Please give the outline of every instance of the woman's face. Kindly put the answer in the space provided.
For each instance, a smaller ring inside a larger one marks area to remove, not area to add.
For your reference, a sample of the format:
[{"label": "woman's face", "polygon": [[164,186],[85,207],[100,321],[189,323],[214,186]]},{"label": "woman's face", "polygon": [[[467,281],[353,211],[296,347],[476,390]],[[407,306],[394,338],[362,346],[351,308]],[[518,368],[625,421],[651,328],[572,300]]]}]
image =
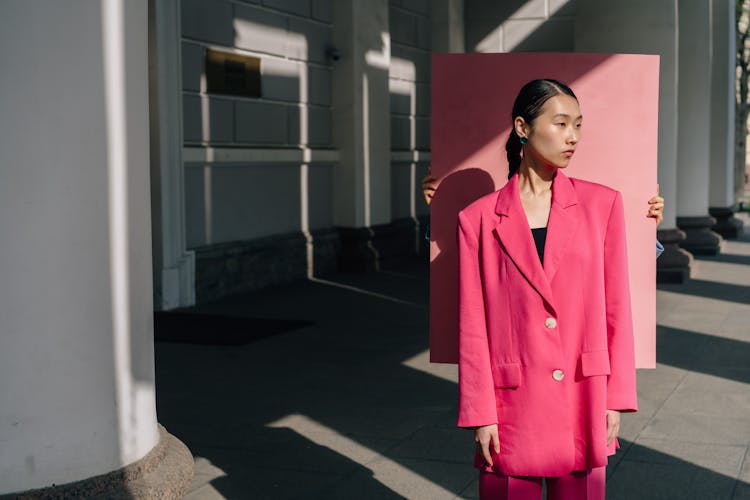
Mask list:
[{"label": "woman's face", "polygon": [[542,112],[530,125],[524,122],[522,118],[516,118],[516,130],[520,136],[525,136],[529,139],[524,149],[524,155],[529,155],[531,160],[536,164],[544,165],[548,167],[563,168],[567,167],[574,153],[580,138],[582,118],[578,102],[573,98],[564,94],[559,94],[546,101],[542,108]]}]

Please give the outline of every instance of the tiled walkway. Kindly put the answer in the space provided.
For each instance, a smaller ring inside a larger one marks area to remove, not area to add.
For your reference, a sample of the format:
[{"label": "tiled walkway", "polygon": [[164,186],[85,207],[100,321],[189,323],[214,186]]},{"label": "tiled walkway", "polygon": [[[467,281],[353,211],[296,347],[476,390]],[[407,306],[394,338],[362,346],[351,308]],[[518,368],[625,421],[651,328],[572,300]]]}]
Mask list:
[{"label": "tiled walkway", "polygon": [[[202,307],[200,311],[250,317],[312,320],[315,325],[241,346],[215,346],[157,343],[157,401],[160,422],[188,445],[196,458],[195,479],[187,499],[317,498],[401,498],[428,499],[477,498],[476,474],[471,465],[474,444],[470,432],[456,428],[456,367],[427,363],[427,263],[416,261],[399,269],[361,275],[342,275],[244,296]],[[638,370],[640,412],[623,416],[622,447],[609,465],[608,499],[750,499],[750,236],[738,241],[727,241],[719,257],[700,259],[690,284],[660,286],[657,295],[657,370]]]}]

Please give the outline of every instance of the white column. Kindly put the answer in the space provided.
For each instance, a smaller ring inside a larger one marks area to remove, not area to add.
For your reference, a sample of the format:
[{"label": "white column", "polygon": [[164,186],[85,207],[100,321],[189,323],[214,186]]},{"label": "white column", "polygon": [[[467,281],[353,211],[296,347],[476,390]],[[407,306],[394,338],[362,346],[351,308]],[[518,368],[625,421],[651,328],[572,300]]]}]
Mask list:
[{"label": "white column", "polygon": [[604,2],[597,0],[578,0],[576,7],[575,52],[659,54],[660,58],[660,74],[658,132],[658,177],[661,195],[667,200],[662,228],[675,228],[677,185],[677,115],[678,45],[677,0],[615,0]]},{"label": "white column", "polygon": [[387,0],[372,0],[365,2],[352,2],[348,0],[335,0],[333,39],[342,56],[333,65],[333,104],[334,144],[341,154],[335,173],[335,224],[339,226],[362,228],[391,222],[390,167],[390,100],[388,82],[388,71],[390,63],[390,43]]},{"label": "white column", "polygon": [[681,35],[679,41],[678,130],[677,225],[686,232],[687,239],[680,245],[693,253],[714,254],[719,252],[721,237],[709,229],[716,222],[708,215],[712,116],[711,108],[712,98],[711,84],[712,76],[712,1],[679,0],[679,31]]},{"label": "white column", "polygon": [[711,54],[712,41],[711,32],[711,1],[679,0],[680,56],[679,60],[678,157],[679,168],[677,202],[679,215],[699,217],[707,215],[708,209],[709,161],[711,146]]},{"label": "white column", "polygon": [[195,253],[186,249],[185,222],[184,179],[182,119],[181,21],[179,0],[149,0],[149,36],[150,42],[149,65],[150,91],[150,131],[152,190],[153,253],[155,294],[154,306],[158,310],[166,310],[195,304]]},{"label": "white column", "polygon": [[663,221],[658,232],[658,238],[666,249],[657,262],[657,282],[682,282],[689,276],[692,256],[677,245],[685,239],[685,233],[676,228],[678,159],[678,76],[680,47],[678,43],[678,0],[615,0],[604,2],[597,0],[578,0],[576,8],[575,46],[576,52],[629,53],[658,54],[660,59],[658,130],[658,178],[660,193],[666,200]]},{"label": "white column", "polygon": [[713,0],[712,9],[713,25],[712,34],[711,111],[709,210],[710,214],[717,219],[717,224],[713,229],[725,237],[736,237],[741,232],[742,222],[733,216],[735,183],[734,170],[735,140],[735,118],[736,48],[735,8],[733,0]]},{"label": "white column", "polygon": [[0,8],[0,95],[0,281],[0,494],[71,482],[116,470],[145,456],[159,441],[155,409],[150,230],[147,41],[147,2],[131,0],[59,2],[6,0]]}]

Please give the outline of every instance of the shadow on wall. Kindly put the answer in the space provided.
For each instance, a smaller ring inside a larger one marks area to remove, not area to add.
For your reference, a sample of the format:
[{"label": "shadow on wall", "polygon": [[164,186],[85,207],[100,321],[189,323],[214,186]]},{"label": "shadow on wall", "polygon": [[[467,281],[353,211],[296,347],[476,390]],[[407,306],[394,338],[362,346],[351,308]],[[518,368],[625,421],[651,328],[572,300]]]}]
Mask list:
[{"label": "shadow on wall", "polygon": [[[522,12],[523,8],[532,3],[528,0],[506,0],[499,2],[480,0],[466,0],[464,6],[464,14],[466,29],[466,47],[469,52],[477,51],[496,52],[502,50],[506,52],[543,51],[573,51],[572,20],[567,21],[570,26],[566,28],[565,22],[558,18],[572,17],[575,12],[575,0],[564,0],[550,3],[548,19],[511,19]],[[567,35],[570,41],[570,46],[566,47],[559,42]],[[570,29],[569,35],[565,29]]]}]

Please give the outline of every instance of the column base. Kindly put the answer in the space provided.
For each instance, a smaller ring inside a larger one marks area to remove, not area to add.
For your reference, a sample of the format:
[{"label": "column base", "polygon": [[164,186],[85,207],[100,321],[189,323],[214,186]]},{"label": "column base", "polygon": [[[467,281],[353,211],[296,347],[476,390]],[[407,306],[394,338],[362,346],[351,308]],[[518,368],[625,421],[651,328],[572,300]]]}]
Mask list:
[{"label": "column base", "polygon": [[122,468],[109,473],[66,484],[4,495],[0,495],[0,500],[48,500],[68,498],[103,498],[121,500],[138,498],[161,499],[170,499],[183,498],[193,480],[194,466],[193,456],[185,445],[159,424],[160,438],[159,443],[143,458]]},{"label": "column base", "polygon": [[735,239],[742,235],[743,231],[743,222],[735,217],[734,218],[735,210],[731,207],[709,207],[709,214],[718,221],[710,228],[715,232],[719,234],[724,238],[731,239]]},{"label": "column base", "polygon": [[684,283],[690,278],[693,260],[692,254],[685,250],[678,245],[686,239],[685,232],[678,229],[667,229],[657,231],[657,237],[664,247],[664,250],[657,260],[657,283]]},{"label": "column base", "polygon": [[680,243],[680,247],[695,255],[715,255],[719,253],[721,249],[722,237],[710,229],[717,223],[715,218],[708,216],[702,216],[698,217],[677,217],[677,227],[685,232],[686,239]]}]

